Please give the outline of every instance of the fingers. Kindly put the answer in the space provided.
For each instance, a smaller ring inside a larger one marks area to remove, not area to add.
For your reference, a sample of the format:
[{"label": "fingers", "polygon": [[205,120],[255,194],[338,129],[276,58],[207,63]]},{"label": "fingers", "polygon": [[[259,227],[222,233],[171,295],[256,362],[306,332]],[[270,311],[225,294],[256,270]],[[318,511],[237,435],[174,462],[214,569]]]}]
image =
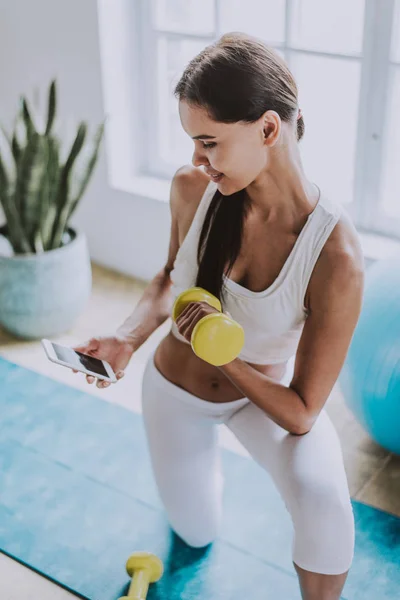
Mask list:
[{"label": "fingers", "polygon": [[92,352],[98,350],[99,344],[99,340],[96,338],[92,338],[82,344],[75,346],[72,347],[73,350],[84,353]]},{"label": "fingers", "polygon": [[[88,376],[87,374],[86,379],[88,383],[93,383],[95,379],[95,377],[93,376]],[[74,374],[75,372],[75,374],[80,372],[80,371],[73,369],[71,369]]]},{"label": "fingers", "polygon": [[191,336],[194,329],[198,321],[198,316],[202,313],[203,307],[201,303],[190,303],[184,310],[181,314],[176,321],[179,333],[183,336],[189,341],[191,340]]},{"label": "fingers", "polygon": [[[86,375],[86,377],[87,383],[91,384],[95,381],[95,377],[93,376]],[[81,372],[74,369],[72,369],[73,373],[78,373]]]},{"label": "fingers", "polygon": [[[111,384],[111,382],[106,381],[98,379],[96,385],[99,388],[106,388],[110,386]],[[124,377],[124,373],[123,371],[119,371],[116,375],[117,381],[121,379]]]},{"label": "fingers", "polygon": [[89,352],[93,351],[93,349],[88,342],[87,344],[83,344],[78,346],[75,346],[71,347],[72,350],[86,354]]},{"label": "fingers", "polygon": [[[102,388],[106,388],[110,386],[111,384],[112,383],[104,380],[98,379],[96,383],[96,386],[101,389]],[[116,373],[116,375],[117,381],[123,378],[125,374],[124,374],[123,370]],[[92,376],[87,376],[87,379],[89,383],[94,383],[92,382],[96,379]]]},{"label": "fingers", "polygon": [[[97,379],[96,386],[99,388],[105,388],[110,386],[112,382],[104,381],[106,380]],[[92,384],[96,381],[95,377],[90,375],[86,375],[86,379],[88,384]],[[123,378],[125,374],[124,371],[118,371],[116,374],[117,381]],[[71,369],[73,373],[77,373],[80,372],[74,369]]]}]

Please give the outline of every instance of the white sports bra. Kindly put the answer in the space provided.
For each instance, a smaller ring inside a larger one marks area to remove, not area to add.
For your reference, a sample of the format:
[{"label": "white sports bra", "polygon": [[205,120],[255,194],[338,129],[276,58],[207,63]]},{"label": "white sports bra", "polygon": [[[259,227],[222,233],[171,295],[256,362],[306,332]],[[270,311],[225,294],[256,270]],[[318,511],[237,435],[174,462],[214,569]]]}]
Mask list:
[{"label": "white sports bra", "polygon": [[[246,362],[266,365],[283,363],[289,360],[296,352],[307,315],[307,310],[304,305],[304,298],[312,271],[323,247],[339,219],[342,206],[333,202],[321,193],[317,204],[300,233],[290,254],[277,278],[265,291],[253,292],[223,275],[226,299],[222,304],[223,312],[227,312],[243,327],[245,334],[245,342],[239,357]],[[188,232],[178,251],[173,268],[170,274],[174,298],[183,291],[195,285],[198,270],[197,251],[200,233],[207,210],[217,188],[217,184],[211,181],[208,185],[200,202]],[[187,340],[179,334],[176,324],[172,321],[171,332],[180,340],[188,344]]]}]

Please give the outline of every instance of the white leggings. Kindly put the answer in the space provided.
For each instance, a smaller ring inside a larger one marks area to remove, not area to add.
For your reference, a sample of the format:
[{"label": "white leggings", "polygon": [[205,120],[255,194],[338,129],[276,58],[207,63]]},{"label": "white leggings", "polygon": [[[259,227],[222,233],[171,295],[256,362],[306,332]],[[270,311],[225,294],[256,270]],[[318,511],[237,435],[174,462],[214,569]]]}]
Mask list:
[{"label": "white leggings", "polygon": [[216,425],[223,423],[229,428],[258,464],[270,474],[290,514],[294,528],[292,559],[300,567],[311,572],[334,575],[346,572],[350,567],[353,559],[355,535],[354,518],[339,438],[327,413],[323,410],[309,433],[302,436],[292,435],[278,425],[259,408],[246,398],[224,403],[208,402],[189,393],[166,379],[155,366],[153,351],[145,368],[142,385],[142,399],[143,415],[155,480],[172,529],[190,546],[201,547],[209,544],[217,537],[221,520],[223,481],[221,471]]}]

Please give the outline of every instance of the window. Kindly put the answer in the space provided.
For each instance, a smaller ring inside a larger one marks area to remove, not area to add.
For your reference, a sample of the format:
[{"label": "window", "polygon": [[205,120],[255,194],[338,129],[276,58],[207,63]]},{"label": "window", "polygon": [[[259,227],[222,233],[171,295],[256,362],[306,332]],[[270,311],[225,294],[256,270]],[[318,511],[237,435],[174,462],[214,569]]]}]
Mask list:
[{"label": "window", "polygon": [[137,3],[140,21],[141,80],[143,85],[141,112],[145,125],[141,147],[143,174],[169,178],[180,165],[191,162],[193,143],[182,129],[173,90],[185,66],[193,56],[225,32],[239,30],[258,36],[283,55],[299,86],[299,104],[304,114],[306,133],[300,145],[304,167],[308,176],[348,209],[359,229],[400,237],[400,170],[397,163],[400,155],[400,117],[397,108],[400,104],[400,0],[338,0],[329,3],[317,0],[187,0],[141,0]]},{"label": "window", "polygon": [[382,116],[385,120],[383,153],[382,162],[382,170],[379,193],[379,206],[377,211],[379,227],[389,232],[392,226],[393,233],[400,235],[400,171],[399,167],[400,147],[400,118],[399,114],[400,100],[400,0],[396,0],[391,40],[388,73],[387,98],[387,111]]}]

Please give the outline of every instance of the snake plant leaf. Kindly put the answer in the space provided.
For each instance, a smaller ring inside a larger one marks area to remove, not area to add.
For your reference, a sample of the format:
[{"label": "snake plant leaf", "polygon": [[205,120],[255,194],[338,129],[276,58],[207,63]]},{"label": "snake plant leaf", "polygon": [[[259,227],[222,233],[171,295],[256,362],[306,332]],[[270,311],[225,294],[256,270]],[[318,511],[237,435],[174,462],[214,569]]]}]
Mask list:
[{"label": "snake plant leaf", "polygon": [[15,165],[17,164],[21,155],[21,145],[18,138],[16,126],[15,125],[11,139],[4,127],[1,127],[2,132],[8,143],[13,156]]},{"label": "snake plant leaf", "polygon": [[[75,176],[78,182],[76,195],[71,193],[72,198],[68,202],[61,213],[59,221],[59,232],[63,233],[66,229],[71,216],[84,192],[86,189],[97,161],[101,142],[103,137],[105,124],[103,122],[98,128],[93,140],[92,147],[85,158],[84,163],[84,167],[81,172],[81,176]],[[58,243],[62,240],[57,240],[56,243]],[[55,244],[54,247],[58,247]]]},{"label": "snake plant leaf", "polygon": [[58,139],[51,136],[45,137],[47,145],[48,159],[46,177],[43,178],[42,183],[43,187],[41,199],[40,214],[40,220],[41,238],[45,250],[51,249],[51,236],[55,221],[56,215],[56,211],[52,209],[55,205],[60,172],[59,163],[59,157],[60,149]]},{"label": "snake plant leaf", "polygon": [[8,134],[4,127],[1,127],[2,134],[7,144],[0,144],[0,151],[2,151],[2,155],[3,167],[8,173],[9,185],[15,177],[15,161],[13,157],[12,148],[12,140]]},{"label": "snake plant leaf", "polygon": [[11,142],[11,148],[15,163],[17,165],[21,156],[22,149],[21,148],[18,141],[16,134],[14,131],[13,136]]},{"label": "snake plant leaf", "polygon": [[40,137],[38,133],[33,133],[23,151],[23,153],[17,167],[17,177],[15,191],[15,205],[21,217],[22,226],[25,227],[28,223],[27,219],[29,218],[27,207],[27,201],[31,179],[34,169],[35,163],[38,157],[40,141]]},{"label": "snake plant leaf", "polygon": [[8,133],[4,127],[2,126],[0,126],[0,128],[4,137],[7,141],[10,147],[11,147],[12,140],[11,139]]},{"label": "snake plant leaf", "polygon": [[[0,201],[3,209],[7,224],[7,236],[12,246],[15,254],[22,253],[31,252],[31,248],[24,232],[18,211],[15,205],[15,200],[13,192],[13,185],[11,181],[11,177],[7,170],[1,155],[0,156]],[[3,129],[5,136],[10,144],[10,140],[7,134]]]},{"label": "snake plant leaf", "polygon": [[[9,189],[9,178],[1,156],[0,154],[0,201],[7,223],[13,222],[13,218],[14,216],[10,206]],[[19,241],[15,238],[10,240],[10,244],[11,243],[15,251]],[[14,231],[14,229],[11,229],[11,235]]]},{"label": "snake plant leaf", "polygon": [[39,227],[34,233],[33,246],[36,254],[39,254],[45,252],[44,244],[43,243],[41,230]]},{"label": "snake plant leaf", "polygon": [[[41,239],[44,243],[43,236],[43,226],[50,207],[50,200],[49,196],[50,180],[48,169],[43,172],[40,184],[38,201],[39,225],[37,229],[41,231]],[[48,156],[48,166],[50,161]]]},{"label": "snake plant leaf", "polygon": [[104,132],[104,122],[98,129],[91,143],[86,149],[87,124],[83,121],[79,125],[73,142],[64,162],[61,158],[61,141],[58,135],[53,134],[57,108],[57,89],[56,80],[52,80],[48,89],[48,102],[45,126],[38,131],[27,99],[22,95],[20,99],[20,108],[16,116],[11,135],[6,135],[7,143],[0,145],[0,202],[3,207],[7,225],[6,234],[16,253],[39,253],[59,247],[65,242],[64,237],[71,216],[87,187],[95,166]]},{"label": "snake plant leaf", "polygon": [[58,139],[53,137],[47,137],[49,159],[48,166],[49,181],[48,198],[48,205],[55,203],[57,198],[57,192],[61,173],[60,162],[60,144]]},{"label": "snake plant leaf", "polygon": [[13,248],[15,254],[23,254],[32,252],[32,249],[23,229],[18,212],[15,207],[14,198],[3,190],[0,193],[0,201],[2,205],[6,219],[7,225],[7,237]]},{"label": "snake plant leaf", "polygon": [[68,212],[68,199],[69,195],[70,183],[69,178],[67,178],[64,183],[62,190],[62,205],[61,212],[58,207],[56,219],[54,223],[53,234],[51,240],[51,248],[55,249],[60,247],[62,239],[64,233],[64,229],[66,221],[66,217]]},{"label": "snake plant leaf", "polygon": [[26,234],[32,247],[34,247],[34,241],[36,236],[36,232],[41,226],[41,208],[43,189],[44,183],[48,177],[48,145],[44,136],[39,136],[39,141],[35,155],[28,176],[26,187],[26,191],[23,204],[23,221]]},{"label": "snake plant leaf", "polygon": [[69,180],[72,168],[77,157],[83,146],[87,132],[87,126],[86,122],[83,122],[79,125],[77,133],[70,152],[64,165],[62,168],[59,181],[57,199],[57,205],[58,217],[54,225],[51,242],[51,248],[57,248],[60,246],[64,230],[66,206],[68,201],[69,185]]},{"label": "snake plant leaf", "polygon": [[53,246],[52,245],[52,234],[55,223],[57,219],[57,214],[58,216],[56,204],[51,204],[49,209],[45,217],[44,222],[42,226],[42,237],[45,250],[51,250]]},{"label": "snake plant leaf", "polygon": [[13,132],[11,137],[2,125],[0,128],[4,137],[7,141],[14,161],[14,165],[16,165],[20,157],[23,144],[20,140],[19,136],[21,132],[21,129],[18,135],[18,130],[21,126],[22,116],[21,116],[14,119]]},{"label": "snake plant leaf", "polygon": [[48,107],[47,124],[46,126],[45,135],[50,135],[51,131],[54,121],[56,113],[57,97],[56,82],[54,79],[51,83],[49,91]]},{"label": "snake plant leaf", "polygon": [[27,99],[24,97],[22,97],[22,115],[23,119],[26,129],[27,139],[29,140],[32,135],[37,132],[32,118]]},{"label": "snake plant leaf", "polygon": [[61,170],[59,186],[59,197],[57,202],[59,210],[61,210],[65,203],[65,195],[63,192],[63,187],[65,186],[70,174],[71,170],[76,159],[84,144],[87,132],[87,124],[83,121],[79,126],[76,136],[69,154],[65,163]]},{"label": "snake plant leaf", "polygon": [[[6,220],[7,224],[9,224],[12,217],[9,207],[9,201],[7,193],[3,190],[0,189],[0,204],[3,210]],[[17,240],[11,240],[11,236],[9,236],[10,238],[9,240],[13,247],[15,252],[14,244],[15,244]],[[12,229],[9,233],[9,234],[13,235],[13,231]]]},{"label": "snake plant leaf", "polygon": [[9,177],[1,155],[0,156],[0,192],[6,193],[7,195],[9,188]]},{"label": "snake plant leaf", "polygon": [[75,177],[75,184],[74,189],[72,192],[72,201],[71,201],[68,215],[68,219],[70,219],[86,189],[89,182],[98,159],[99,151],[105,128],[105,122],[103,122],[98,128],[93,139],[92,146],[87,154],[86,159],[82,164],[81,172],[79,176],[78,172]]},{"label": "snake plant leaf", "polygon": [[23,117],[22,110],[16,116],[13,129],[16,138],[20,146],[26,146],[28,140],[25,123]]},{"label": "snake plant leaf", "polygon": [[9,179],[7,171],[0,153],[0,201],[3,208],[5,214],[7,219],[7,212],[8,206],[7,200],[9,192]]},{"label": "snake plant leaf", "polygon": [[73,164],[81,150],[85,141],[86,136],[87,132],[87,122],[81,122],[78,128],[78,130],[70,152],[67,159],[65,164],[64,173],[65,179],[68,178],[70,171],[72,168]]}]

